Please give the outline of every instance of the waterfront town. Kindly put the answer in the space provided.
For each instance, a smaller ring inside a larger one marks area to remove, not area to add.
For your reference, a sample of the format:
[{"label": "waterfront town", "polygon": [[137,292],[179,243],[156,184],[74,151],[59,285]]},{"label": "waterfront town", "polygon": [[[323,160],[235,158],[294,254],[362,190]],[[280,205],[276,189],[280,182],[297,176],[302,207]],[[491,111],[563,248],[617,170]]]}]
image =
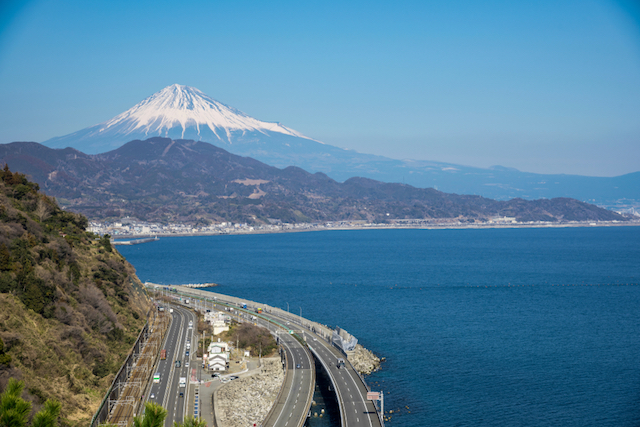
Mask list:
[{"label": "waterfront town", "polygon": [[631,221],[575,221],[553,222],[536,221],[520,222],[513,217],[497,217],[481,222],[464,219],[393,219],[383,223],[373,223],[365,221],[342,221],[315,223],[289,223],[255,224],[224,222],[201,226],[187,224],[173,223],[163,224],[143,221],[132,218],[124,218],[120,220],[111,222],[101,222],[91,221],[87,230],[100,235],[108,234],[115,239],[122,238],[160,236],[179,236],[229,234],[254,234],[288,232],[329,230],[368,229],[424,229],[522,227],[528,228],[539,227],[573,227],[596,226],[619,226],[640,225],[640,217],[635,216]]}]

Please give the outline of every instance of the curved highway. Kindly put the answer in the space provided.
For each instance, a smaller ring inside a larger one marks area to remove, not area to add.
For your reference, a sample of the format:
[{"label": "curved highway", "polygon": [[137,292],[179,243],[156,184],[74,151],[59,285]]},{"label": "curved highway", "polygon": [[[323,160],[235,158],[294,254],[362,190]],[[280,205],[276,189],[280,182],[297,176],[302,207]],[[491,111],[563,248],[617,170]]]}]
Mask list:
[{"label": "curved highway", "polygon": [[[314,355],[322,364],[328,373],[336,391],[340,408],[342,427],[380,427],[382,424],[373,402],[367,399],[367,387],[348,361],[344,366],[337,368],[337,358],[347,359],[340,351],[321,337],[310,331],[303,328],[299,325],[295,325],[295,329],[303,336]],[[198,298],[204,298],[228,304],[237,308],[241,301],[247,301],[238,298],[216,293],[180,287],[176,287],[183,293]],[[292,319],[286,317],[287,313],[280,313],[280,309],[267,309],[265,313],[260,314],[263,326],[271,325],[270,330],[275,326],[263,319],[268,319],[281,324],[288,328],[294,329]],[[281,417],[268,426],[278,426],[292,427],[291,423],[285,424]],[[290,340],[297,341],[286,333],[289,339],[285,342],[293,344]],[[256,306],[267,307],[263,304],[251,303]],[[294,379],[292,385],[295,389],[297,379]],[[292,352],[296,358],[297,352]],[[313,364],[309,367],[313,370]],[[307,412],[310,407],[306,407]],[[273,421],[270,416],[269,421]]]},{"label": "curved highway", "polygon": [[[307,344],[315,356],[322,364],[329,375],[336,391],[340,408],[341,418],[341,425],[345,427],[380,427],[381,423],[375,408],[373,402],[366,399],[368,390],[349,362],[339,368],[336,362],[338,358],[346,359],[343,353],[317,335],[296,325],[298,332],[305,337]],[[270,313],[264,316],[275,319],[281,322],[287,322],[286,318]]]},{"label": "curved highway", "polygon": [[299,341],[279,327],[262,319],[258,319],[257,323],[276,333],[279,343],[286,352],[287,372],[283,386],[282,392],[264,423],[264,427],[277,427],[281,426],[288,427],[303,426],[308,415],[315,387],[315,368],[311,354]]}]

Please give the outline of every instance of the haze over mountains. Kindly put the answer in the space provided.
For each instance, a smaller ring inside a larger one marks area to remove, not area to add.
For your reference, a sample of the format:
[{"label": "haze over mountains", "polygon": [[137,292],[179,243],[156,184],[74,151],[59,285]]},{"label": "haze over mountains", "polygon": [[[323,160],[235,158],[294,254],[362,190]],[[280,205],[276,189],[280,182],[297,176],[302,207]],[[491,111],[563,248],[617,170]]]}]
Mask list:
[{"label": "haze over mountains", "polygon": [[343,181],[356,176],[369,178],[385,182],[400,182],[423,188],[431,187],[442,191],[460,194],[475,194],[499,200],[505,200],[518,197],[530,200],[539,198],[570,197],[611,208],[622,209],[640,205],[640,172],[614,177],[592,177],[572,175],[546,175],[522,172],[506,167],[478,168],[424,160],[399,160],[346,150],[319,142],[278,123],[263,122],[221,103],[191,87],[174,84],[149,97],[130,109],[110,120],[68,135],[47,140],[42,144],[54,148],[72,147],[89,154],[103,153],[115,149],[132,140],[160,136],[175,139],[189,139],[205,141],[221,147],[232,153],[253,158],[280,168],[294,165],[311,172],[323,172],[335,180]]}]

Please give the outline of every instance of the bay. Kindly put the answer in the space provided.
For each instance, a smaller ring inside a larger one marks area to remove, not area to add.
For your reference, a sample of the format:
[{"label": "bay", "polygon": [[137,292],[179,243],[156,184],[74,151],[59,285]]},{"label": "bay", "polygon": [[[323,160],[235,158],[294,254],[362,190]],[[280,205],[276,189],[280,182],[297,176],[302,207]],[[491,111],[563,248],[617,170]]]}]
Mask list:
[{"label": "bay", "polygon": [[372,389],[385,392],[385,410],[393,410],[389,426],[640,426],[640,227],[593,227],[587,228],[451,230],[359,230],[277,234],[163,238],[155,242],[117,248],[136,267],[140,280],[163,284],[218,282],[215,291],[283,308],[330,326],[340,326],[356,336],[365,347],[386,358],[381,370],[367,377]]}]

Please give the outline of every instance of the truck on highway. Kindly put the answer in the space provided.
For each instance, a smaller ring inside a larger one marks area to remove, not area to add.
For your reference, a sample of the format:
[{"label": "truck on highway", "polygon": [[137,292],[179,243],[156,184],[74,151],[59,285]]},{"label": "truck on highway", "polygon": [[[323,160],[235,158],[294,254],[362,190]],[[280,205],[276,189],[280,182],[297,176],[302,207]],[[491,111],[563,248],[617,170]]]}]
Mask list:
[{"label": "truck on highway", "polygon": [[247,309],[247,304],[245,302],[241,302],[240,305],[241,308],[246,309]]},{"label": "truck on highway", "polygon": [[185,299],[185,304],[189,304],[190,302],[190,300],[189,299]]},{"label": "truck on highway", "polygon": [[179,387],[182,388],[186,387],[186,377],[180,377],[179,380]]},{"label": "truck on highway", "polygon": [[160,381],[160,373],[155,373],[153,379],[153,383],[159,383]]},{"label": "truck on highway", "polygon": [[161,352],[160,356],[161,360],[166,360],[167,349],[166,351],[166,349],[162,349]]}]

